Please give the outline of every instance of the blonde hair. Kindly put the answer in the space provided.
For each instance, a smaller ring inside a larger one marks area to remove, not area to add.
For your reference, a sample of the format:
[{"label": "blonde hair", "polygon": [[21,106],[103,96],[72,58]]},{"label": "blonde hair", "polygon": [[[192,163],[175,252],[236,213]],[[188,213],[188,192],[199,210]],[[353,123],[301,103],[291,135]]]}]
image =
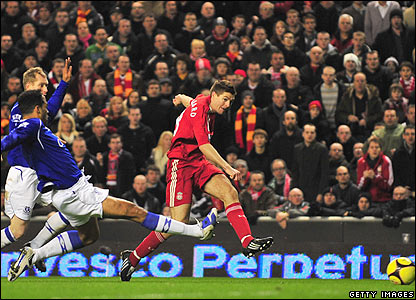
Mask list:
[{"label": "blonde hair", "polygon": [[33,67],[29,69],[23,74],[23,86],[26,90],[26,85],[29,84],[33,84],[36,80],[36,76],[39,75],[45,78],[47,78],[47,76],[43,69],[40,67]]},{"label": "blonde hair", "polygon": [[104,123],[106,127],[108,123],[106,119],[102,116],[97,116],[95,117],[94,117],[92,121],[92,126],[94,127],[97,123],[101,122],[105,122]]},{"label": "blonde hair", "polygon": [[204,41],[197,39],[193,39],[191,43],[191,48],[193,48],[197,46],[203,46],[204,50],[205,49],[205,45]]},{"label": "blonde hair", "polygon": [[167,152],[168,151],[163,148],[163,139],[167,136],[168,136],[173,139],[173,133],[170,131],[163,131],[160,136],[158,142],[157,146],[152,150],[152,154],[154,162],[154,163],[159,169],[162,175],[166,174],[165,173],[165,167],[167,163],[168,159],[166,154]]},{"label": "blonde hair", "polygon": [[83,104],[87,106],[88,108],[88,113],[90,114],[92,113],[92,109],[89,103],[86,99],[82,98],[77,102],[76,106],[77,112],[78,110],[78,108]]},{"label": "blonde hair", "polygon": [[126,116],[128,115],[128,111],[127,106],[123,99],[119,96],[113,96],[110,100],[110,102],[108,110],[108,116],[109,118],[113,118],[115,115],[112,107],[113,105],[116,101],[120,101],[122,104],[122,108],[123,108],[121,113],[120,116]]},{"label": "blonde hair", "polygon": [[[71,114],[67,113],[64,113],[61,117],[58,123],[58,130],[56,134],[59,137],[65,140],[71,144],[72,144],[74,138],[79,135],[79,133],[76,129],[76,124],[74,118]],[[69,120],[71,124],[71,130],[69,136],[66,137],[66,139],[64,138],[62,128],[62,122],[63,118],[65,118]]]}]

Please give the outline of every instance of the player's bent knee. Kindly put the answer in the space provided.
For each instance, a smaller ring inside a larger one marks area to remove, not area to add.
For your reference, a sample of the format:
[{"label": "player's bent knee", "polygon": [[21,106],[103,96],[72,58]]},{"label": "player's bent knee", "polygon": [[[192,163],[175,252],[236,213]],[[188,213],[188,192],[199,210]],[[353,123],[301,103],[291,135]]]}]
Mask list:
[{"label": "player's bent knee", "polygon": [[79,234],[80,239],[82,242],[84,246],[86,246],[92,244],[98,240],[99,236],[99,232],[93,232],[95,233],[83,234]]}]

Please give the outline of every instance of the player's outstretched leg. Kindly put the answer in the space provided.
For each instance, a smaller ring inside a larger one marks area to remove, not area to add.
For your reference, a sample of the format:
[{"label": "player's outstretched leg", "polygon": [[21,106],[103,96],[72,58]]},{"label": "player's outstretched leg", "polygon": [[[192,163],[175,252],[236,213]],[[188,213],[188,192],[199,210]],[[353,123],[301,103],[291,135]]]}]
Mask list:
[{"label": "player's outstretched leg", "polygon": [[21,251],[21,252],[17,260],[13,263],[12,264],[9,270],[8,277],[8,281],[13,281],[17,279],[24,271],[32,267],[33,265],[33,260],[34,252],[32,248],[28,247],[24,247]]},{"label": "player's outstretched leg", "polygon": [[252,236],[250,227],[248,221],[240,204],[237,191],[232,185],[228,179],[224,174],[217,174],[210,179],[204,186],[204,191],[220,200],[224,202],[227,217],[231,225],[234,229],[243,247],[243,254],[249,257],[253,256],[255,253],[262,252],[270,247],[273,243],[273,237],[260,238],[256,238]]}]

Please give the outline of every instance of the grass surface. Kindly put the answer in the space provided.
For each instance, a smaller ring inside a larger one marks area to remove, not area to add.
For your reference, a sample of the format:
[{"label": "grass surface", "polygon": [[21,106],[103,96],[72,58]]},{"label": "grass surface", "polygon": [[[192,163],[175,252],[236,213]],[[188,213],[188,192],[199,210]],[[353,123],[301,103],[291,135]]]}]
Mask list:
[{"label": "grass surface", "polygon": [[335,280],[308,279],[294,280],[276,278],[266,279],[255,278],[251,279],[213,278],[192,278],[188,277],[176,278],[134,278],[129,282],[121,282],[118,277],[104,278],[75,278],[53,277],[46,278],[30,277],[18,278],[15,282],[8,282],[6,278],[1,278],[1,299],[17,299],[21,298],[28,299],[92,299],[116,299],[121,298],[150,299],[223,299],[231,298],[242,299],[349,299],[349,291],[377,291],[376,300],[381,298],[380,291],[415,291],[415,282],[407,286],[398,286],[388,281],[370,280],[353,280],[349,279]]}]

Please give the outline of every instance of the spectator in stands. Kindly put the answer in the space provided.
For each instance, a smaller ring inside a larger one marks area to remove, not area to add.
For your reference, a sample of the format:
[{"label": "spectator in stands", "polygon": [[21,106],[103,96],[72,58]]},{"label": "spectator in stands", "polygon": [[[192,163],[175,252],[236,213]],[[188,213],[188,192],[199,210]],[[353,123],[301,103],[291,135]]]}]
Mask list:
[{"label": "spectator in stands", "polygon": [[404,97],[410,99],[411,95],[411,94],[415,89],[415,85],[414,66],[409,62],[402,62],[399,68],[399,72],[400,76],[399,81],[400,85],[403,87],[404,93],[403,92]]},{"label": "spectator in stands", "polygon": [[105,185],[107,189],[109,189],[111,196],[119,197],[129,190],[130,186],[133,182],[134,177],[136,173],[135,165],[133,155],[129,152],[124,150],[121,136],[116,133],[112,133],[108,146],[110,150],[101,155],[97,155],[97,159],[104,171],[105,177]]},{"label": "spectator in stands", "polygon": [[2,31],[1,42],[1,58],[4,65],[5,70],[10,74],[13,70],[21,65],[22,59],[20,55],[16,49],[15,49],[13,41],[12,36],[6,33],[4,35]]},{"label": "spectator in stands", "polygon": [[196,39],[200,40],[204,40],[205,36],[204,32],[202,31],[201,26],[198,25],[197,20],[197,16],[195,12],[187,12],[184,19],[183,23],[184,27],[181,28],[174,36],[174,48],[181,52],[181,53],[185,53],[189,55],[191,51],[191,44],[192,40]]},{"label": "spectator in stands", "polygon": [[91,59],[83,58],[79,63],[79,72],[75,74],[75,75],[69,86],[69,92],[72,96],[75,103],[77,103],[79,99],[87,97],[91,94],[94,84],[96,80],[101,79],[101,77],[95,73]]},{"label": "spectator in stands", "polygon": [[407,188],[411,192],[413,199],[415,196],[415,129],[414,125],[407,125],[404,129],[402,136],[402,143],[395,152],[392,158],[392,162],[394,175],[394,186],[402,186]]},{"label": "spectator in stands", "polygon": [[119,58],[121,54],[121,46],[109,44],[106,48],[105,53],[106,53],[107,61],[104,61],[103,64],[98,67],[97,74],[99,74],[102,78],[106,78],[106,77],[110,72],[114,72],[117,68]]},{"label": "spectator in stands", "polygon": [[304,125],[302,134],[304,141],[296,145],[293,152],[294,157],[292,169],[293,178],[291,186],[300,188],[306,195],[305,200],[310,203],[315,202],[313,201],[321,202],[323,190],[328,186],[328,150],[324,145],[316,141],[316,126],[309,124]]},{"label": "spectator in stands", "polygon": [[322,202],[318,203],[319,202],[312,202],[307,215],[314,216],[342,216],[345,214],[347,205],[342,201],[337,198],[331,187],[324,189]]},{"label": "spectator in stands", "polygon": [[[269,105],[272,101],[273,84],[264,76],[262,76],[259,62],[249,62],[247,69],[247,76],[239,86],[237,91],[237,95],[245,90],[249,90],[253,91],[254,95],[255,101],[254,105],[259,108],[263,108]],[[242,103],[242,98],[237,96],[237,97],[232,106],[232,111],[235,112],[239,108]]]},{"label": "spectator in stands", "polygon": [[151,155],[151,159],[152,163],[158,167],[161,178],[163,182],[166,182],[166,168],[168,160],[167,155],[167,153],[171,145],[171,141],[173,137],[173,133],[170,131],[163,131],[160,136],[157,144],[155,148],[152,149]]},{"label": "spectator in stands", "polygon": [[363,147],[364,149],[364,144],[360,142],[356,142],[353,147],[353,155],[354,155],[351,161],[350,162],[350,170],[351,178],[352,182],[356,183],[357,181],[357,172],[358,160],[362,157],[364,156]]},{"label": "spectator in stands", "polygon": [[372,46],[378,34],[388,29],[390,25],[390,16],[391,12],[395,9],[400,8],[400,4],[395,1],[372,1],[367,4],[366,14],[365,15],[364,28],[367,39],[368,45]]},{"label": "spectator in stands", "polygon": [[336,111],[336,120],[337,124],[345,124],[350,126],[353,135],[362,142],[370,133],[375,123],[381,119],[382,115],[382,106],[381,101],[378,95],[377,89],[374,85],[367,84],[366,77],[364,73],[359,72],[354,75],[353,84],[345,91],[341,101]]},{"label": "spectator in stands", "polygon": [[132,90],[138,90],[140,93],[143,89],[143,81],[140,75],[131,69],[130,58],[126,55],[120,55],[118,59],[117,68],[116,70],[107,74],[106,79],[107,86],[111,94],[121,97],[122,99],[126,99]]},{"label": "spectator in stands", "polygon": [[87,147],[90,153],[98,158],[103,153],[109,150],[108,143],[109,145],[110,136],[108,133],[107,121],[104,117],[100,116],[96,116],[92,121],[92,129],[93,135],[86,139]]},{"label": "spectator in stands", "polygon": [[343,151],[346,159],[349,163],[353,158],[354,156],[353,152],[353,148],[356,142],[358,142],[356,138],[352,136],[349,126],[345,125],[339,125],[336,133],[336,137],[335,142],[336,142],[340,143],[343,147]]},{"label": "spectator in stands", "polygon": [[147,92],[148,100],[140,102],[138,105],[141,111],[142,115],[142,122],[148,126],[152,129],[156,139],[157,141],[163,131],[168,130],[173,132],[176,116],[176,112],[173,105],[171,100],[167,100],[162,98],[160,94],[160,83],[155,80],[150,80],[147,86]]},{"label": "spectator in stands", "polygon": [[[295,42],[297,42],[299,38],[302,33],[302,24],[300,19],[299,12],[295,9],[291,8],[293,9],[289,9],[286,13],[286,23],[288,26],[287,30],[291,32],[294,34],[295,38]],[[305,51],[301,49],[301,50],[305,52]]]},{"label": "spectator in stands", "polygon": [[283,89],[285,90],[287,98],[287,103],[294,105],[299,109],[306,111],[308,110],[308,105],[311,100],[313,100],[313,94],[310,88],[306,86],[301,83],[299,70],[295,67],[290,67],[286,72],[285,76],[286,80],[286,84],[283,85]]},{"label": "spectator in stands", "polygon": [[353,18],[353,31],[355,32],[360,31],[364,31],[364,21],[366,9],[366,7],[363,1],[352,1],[351,5],[342,9],[341,14],[347,14],[352,16]]},{"label": "spectator in stands", "polygon": [[331,36],[334,35],[337,28],[338,20],[340,14],[337,5],[336,1],[320,1],[314,8],[314,12],[316,16],[320,16],[317,19],[317,32],[324,31],[328,32]]},{"label": "spectator in stands", "polygon": [[236,112],[234,126],[235,137],[236,143],[239,148],[240,153],[247,154],[252,150],[253,146],[253,134],[257,128],[264,128],[264,122],[263,111],[259,108],[258,108],[253,104],[255,100],[254,94],[251,90],[246,90],[242,92],[243,105]]},{"label": "spectator in stands", "polygon": [[107,86],[105,80],[101,79],[97,79],[94,83],[92,90],[89,96],[85,97],[85,98],[89,103],[92,109],[92,112],[95,117],[97,115],[110,104],[110,100],[111,96],[108,92],[107,90]]},{"label": "spectator in stands", "polygon": [[211,2],[204,2],[201,7],[200,12],[201,17],[198,20],[198,25],[202,27],[201,28],[206,36],[210,35],[212,32],[214,26],[213,25],[215,18],[215,13],[216,13],[214,4]]},{"label": "spectator in stands", "polygon": [[301,189],[297,188],[292,188],[289,193],[288,200],[282,204],[268,211],[268,215],[277,220],[278,224],[280,225],[282,229],[286,229],[288,220],[294,218],[301,216],[306,216],[310,208],[310,204],[304,199],[304,194]]},{"label": "spectator in stands", "polygon": [[270,145],[270,150],[271,156],[283,159],[286,163],[288,169],[292,172],[293,164],[293,154],[295,145],[303,141],[302,136],[302,132],[300,128],[298,128],[297,116],[295,112],[291,110],[284,112],[282,126],[278,132],[274,133],[271,140]]},{"label": "spectator in stands", "polygon": [[337,199],[343,201],[349,207],[356,206],[361,192],[357,185],[351,181],[350,171],[347,166],[339,166],[336,170],[336,183],[332,186],[332,190],[335,195]]},{"label": "spectator in stands", "polygon": [[48,54],[49,49],[49,45],[48,41],[38,38],[35,43],[35,47],[32,52],[34,52],[37,61],[40,67],[45,70],[45,72],[50,70],[51,68],[51,59],[49,55]]},{"label": "spectator in stands", "polygon": [[357,204],[354,205],[346,208],[346,213],[345,211],[344,216],[350,216],[355,217],[360,219],[366,216],[376,217],[381,218],[383,213],[381,208],[377,206],[374,206],[371,199],[371,194],[363,192],[359,195]]},{"label": "spectator in stands", "polygon": [[308,106],[309,110],[302,117],[302,125],[311,124],[315,126],[316,130],[316,140],[324,144],[324,145],[328,145],[332,137],[332,133],[329,127],[329,123],[326,117],[321,110],[323,110],[321,102],[318,100],[312,100]]},{"label": "spectator in stands", "polygon": [[349,167],[349,164],[345,157],[343,153],[343,146],[339,143],[334,142],[336,143],[331,144],[329,148],[329,186],[334,186],[337,182],[337,171],[340,166]]},{"label": "spectator in stands", "polygon": [[355,73],[357,73],[361,68],[361,64],[358,58],[355,54],[351,53],[349,53],[344,55],[343,62],[344,69],[343,70],[336,73],[336,77],[337,81],[345,87],[345,89],[353,85],[353,80]]},{"label": "spectator in stands", "polygon": [[[71,33],[75,34],[75,29],[69,23],[69,15],[68,11],[62,8],[58,8],[55,12],[54,23],[47,29],[45,33],[45,37],[49,42],[50,47],[49,50],[51,57],[56,57],[56,54],[61,51],[62,46],[66,38],[67,34]],[[75,61],[71,60],[73,67]]]},{"label": "spectator in stands", "polygon": [[357,186],[363,191],[369,192],[371,194],[373,202],[378,205],[382,205],[391,200],[391,190],[394,180],[392,164],[389,158],[381,152],[381,144],[378,138],[374,136],[369,139],[369,145],[367,153],[358,161],[357,172]]},{"label": "spectator in stands", "polygon": [[87,22],[83,21],[81,21],[76,25],[77,33],[79,40],[85,52],[90,45],[91,45],[95,43],[95,40],[91,33]]},{"label": "spectator in stands", "polygon": [[23,57],[23,62],[21,66],[13,70],[10,75],[20,77],[18,78],[23,79],[23,74],[28,70],[31,68],[36,67],[40,66],[39,65],[36,59],[36,54],[33,52],[27,52]]},{"label": "spectator in stands", "polygon": [[234,166],[241,174],[242,175],[241,180],[237,181],[234,181],[236,187],[238,192],[240,193],[243,190],[249,186],[249,181],[251,172],[250,171],[248,167],[247,162],[243,159],[237,159],[234,164]]},{"label": "spectator in stands", "polygon": [[310,62],[301,67],[299,71],[302,84],[306,85],[312,90],[317,84],[321,82],[321,77],[323,70],[325,66],[323,63],[323,53],[322,49],[318,46],[313,46],[309,52],[309,56]]},{"label": "spectator in stands", "polygon": [[140,45],[138,40],[132,31],[131,24],[130,20],[126,19],[120,19],[117,31],[109,38],[113,43],[117,44],[122,47],[122,52],[129,57],[131,64],[132,69],[138,72],[141,67],[141,61],[147,59],[143,55],[142,47],[138,46]]},{"label": "spectator in stands", "polygon": [[341,67],[341,61],[339,53],[337,49],[331,44],[330,43],[330,34],[327,32],[318,32],[316,39],[316,45],[320,47],[322,49],[323,53],[323,60],[325,64],[333,67],[338,71]]},{"label": "spectator in stands", "polygon": [[135,35],[138,36],[143,30],[143,22],[145,14],[145,10],[142,2],[140,1],[135,1],[131,3],[130,18],[132,29]]},{"label": "spectator in stands", "polygon": [[407,29],[415,31],[415,4],[414,2],[411,6],[404,9],[403,15],[404,25],[405,25]]},{"label": "spectator in stands", "polygon": [[6,89],[2,90],[1,95],[1,99],[9,104],[11,108],[16,101],[17,101],[17,97],[22,91],[22,85],[20,77],[15,76],[11,75],[7,80],[7,84]]},{"label": "spectator in stands", "polygon": [[239,194],[239,198],[241,205],[248,220],[251,225],[255,225],[257,223],[258,217],[266,215],[268,210],[278,205],[278,199],[276,195],[270,188],[265,185],[264,173],[260,171],[255,170],[250,173],[250,185]]},{"label": "spectator in stands", "polygon": [[291,177],[289,173],[284,160],[280,159],[274,159],[271,164],[271,169],[273,177],[267,185],[278,197],[278,203],[282,203],[288,200],[288,197],[290,189],[291,181]]},{"label": "spectator in stands", "polygon": [[[314,14],[310,13],[306,13],[302,18],[303,22],[302,21],[303,28],[300,32],[296,44],[303,52],[307,52],[315,45],[316,41],[317,34],[316,29],[316,18]],[[290,26],[289,29],[290,31]]]},{"label": "spectator in stands", "polygon": [[232,29],[230,33],[231,34],[239,38],[247,34],[246,29],[246,23],[245,16],[242,14],[238,14],[233,16],[231,21]]},{"label": "spectator in stands", "polygon": [[[373,45],[373,49],[377,50],[380,56],[380,60],[383,62],[388,58],[392,56],[396,58],[400,63],[406,60],[410,60],[411,56],[411,52],[414,47],[414,32],[409,32],[403,23],[403,14],[401,8],[397,8],[392,10],[390,14],[390,24],[389,28],[377,34]],[[413,46],[411,43],[413,37]],[[386,41],[390,41],[387,44]],[[410,33],[412,36],[411,38]]]},{"label": "spectator in stands", "polygon": [[[268,1],[262,1],[258,7],[258,16],[256,15],[253,16],[252,20],[253,21],[248,24],[247,29],[248,33],[253,33],[255,29],[255,28],[260,26],[264,28],[265,28],[267,36],[271,37],[273,33],[273,26],[275,23],[277,19],[275,15],[274,14],[274,4]],[[249,28],[254,27],[253,30]]]},{"label": "spectator in stands", "polygon": [[393,79],[393,75],[388,68],[380,64],[379,55],[377,50],[374,50],[367,53],[366,58],[366,65],[363,69],[363,73],[367,76],[367,82],[374,85],[378,88],[380,96],[383,102],[388,98],[388,90],[391,84]]},{"label": "spectator in stands", "polygon": [[140,109],[138,106],[133,106],[128,109],[128,118],[129,122],[120,126],[117,132],[120,134],[124,142],[122,147],[127,151],[133,154],[135,165],[137,172],[143,173],[145,172],[146,162],[149,158],[152,150],[156,142],[152,129],[146,125],[141,122],[142,117]]},{"label": "spectator in stands", "polygon": [[183,13],[180,11],[178,11],[176,1],[165,1],[163,5],[164,7],[164,13],[158,19],[158,28],[163,29],[169,32],[172,37],[173,37],[181,30],[184,19]]},{"label": "spectator in stands", "polygon": [[281,88],[282,86],[282,82],[284,75],[289,68],[285,63],[285,59],[283,54],[280,50],[272,51],[270,63],[271,66],[266,70],[262,70],[262,73],[266,75],[269,80],[271,81],[275,88],[276,89]]},{"label": "spectator in stands", "polygon": [[275,23],[274,28],[273,34],[270,38],[270,42],[280,50],[281,49],[284,47],[283,44],[283,35],[287,30],[287,25],[284,21],[280,20],[279,20]]},{"label": "spectator in stands", "polygon": [[[123,14],[120,8],[121,7],[116,6],[111,9],[109,13],[109,20],[108,24],[104,27],[109,36],[111,36],[117,31],[120,20],[123,18]],[[136,30],[137,30],[132,24],[132,28],[135,34],[137,35]],[[137,28],[140,30],[141,28],[142,27]]]},{"label": "spectator in stands", "polygon": [[361,66],[363,63],[365,63],[365,60],[367,53],[371,51],[371,49],[366,43],[366,37],[364,32],[360,31],[357,31],[352,34],[352,45],[345,49],[343,53],[343,55],[350,53],[351,53],[355,54],[358,58]]},{"label": "spectator in stands", "polygon": [[48,74],[48,91],[47,98],[49,99],[55,91],[59,84],[59,83],[62,79],[63,70],[65,63],[64,59],[59,58],[57,58],[52,61],[50,70]]},{"label": "spectator in stands", "polygon": [[212,71],[211,64],[208,59],[204,58],[199,58],[195,63],[195,75],[189,76],[188,80],[186,80],[177,92],[179,93],[183,93],[190,96],[194,98],[205,89],[209,90],[212,85],[215,81],[212,76]]},{"label": "spectator in stands", "polygon": [[286,31],[283,35],[283,46],[285,46],[281,49],[284,55],[286,64],[291,67],[295,67],[299,69],[307,63],[307,58],[306,54],[295,45],[295,37],[293,33],[289,31]]},{"label": "spectator in stands", "polygon": [[79,132],[76,130],[76,126],[74,118],[71,114],[65,113],[60,117],[58,124],[58,131],[56,132],[56,136],[62,140],[65,144],[69,151],[71,151],[73,141],[78,134],[79,136]]},{"label": "spectator in stands", "polygon": [[203,40],[193,39],[191,43],[191,52],[189,56],[192,62],[196,63],[197,60],[201,58],[206,58],[206,55],[205,44]]},{"label": "spectator in stands", "polygon": [[263,172],[265,177],[265,182],[268,182],[272,177],[271,173],[270,166],[272,160],[270,152],[268,148],[268,135],[266,131],[259,128],[254,130],[253,137],[253,147],[249,153],[245,156],[244,156],[250,170],[259,170]]},{"label": "spectator in stands", "polygon": [[227,50],[228,41],[231,39],[236,38],[230,34],[229,28],[227,28],[227,24],[226,20],[222,17],[217,17],[213,23],[213,31],[208,33],[206,31],[206,37],[204,41],[206,46],[207,56],[212,59],[214,59],[217,57],[226,55]]},{"label": "spectator in stands", "polygon": [[120,54],[122,50],[120,46],[114,43],[108,41],[108,35],[107,30],[103,27],[98,27],[95,32],[94,37],[95,43],[90,44],[85,53],[86,57],[90,59],[93,63],[95,69],[97,72],[104,63],[108,62],[109,58],[106,54],[107,49],[109,45],[113,45],[118,46]]},{"label": "spectator in stands", "polygon": [[231,71],[229,74],[233,74],[234,71],[238,69],[242,69],[243,67],[243,52],[241,49],[240,42],[239,38],[235,37],[235,38],[230,39],[227,44],[227,51],[225,55],[226,59],[227,57],[231,64],[232,73]]},{"label": "spectator in stands", "polygon": [[257,26],[254,30],[253,39],[253,43],[244,51],[243,58],[243,67],[248,67],[248,63],[255,61],[260,63],[260,69],[268,69],[270,65],[271,57],[273,52],[278,50],[276,46],[272,45],[270,41],[267,38],[267,34],[265,29],[261,26]]},{"label": "spectator in stands", "polygon": [[170,78],[169,77],[165,77],[165,78],[160,79],[161,93],[162,98],[167,99],[171,99],[174,97],[173,88],[173,84]]},{"label": "spectator in stands", "polygon": [[16,43],[15,47],[23,56],[28,53],[32,51],[35,48],[37,36],[35,27],[33,23],[25,23],[21,28],[21,37]]},{"label": "spectator in stands", "polygon": [[173,91],[174,95],[176,92],[180,87],[180,86],[184,84],[189,77],[191,70],[191,61],[188,55],[183,53],[180,54],[175,57],[175,64],[174,72],[172,72],[170,78],[172,82]]},{"label": "spectator in stands", "polygon": [[[55,55],[55,58],[60,58],[65,59],[69,57],[71,60],[71,64],[73,68],[73,72],[74,74],[78,73],[78,69],[80,65],[80,63],[85,57],[85,53],[83,49],[79,44],[78,39],[76,34],[72,33],[67,33],[63,42],[64,48],[63,46],[62,50]],[[53,40],[53,38],[51,43],[55,43],[57,42]]]},{"label": "spectator in stands", "polygon": [[[383,121],[385,126],[383,128],[373,131],[371,135],[378,137],[382,145],[382,150],[384,154],[391,158],[396,150],[396,149],[400,147],[402,143],[402,135],[404,130],[404,126],[402,124],[398,124],[398,119],[397,115],[396,110],[392,109],[386,109],[384,112]],[[364,152],[368,145],[367,146],[367,142],[364,147]]]},{"label": "spectator in stands", "polygon": [[83,170],[84,175],[90,175],[91,177],[88,181],[95,186],[103,187],[102,180],[102,170],[100,165],[98,161],[94,156],[90,154],[87,148],[85,139],[81,135],[74,138],[72,145],[72,154],[77,165],[80,170]]},{"label": "spectator in stands", "polygon": [[26,15],[26,13],[20,6],[20,1],[8,1],[4,3],[5,5],[1,20],[1,35],[5,34],[9,34],[12,38],[15,44],[21,36],[21,29],[24,24],[29,23],[35,23],[30,17]]},{"label": "spectator in stands", "polygon": [[53,26],[53,19],[52,15],[53,11],[53,4],[50,2],[40,2],[38,8],[38,18],[37,25],[38,33],[39,37],[44,38],[46,38],[46,33],[47,29]]},{"label": "spectator in stands", "polygon": [[410,104],[408,107],[408,109],[406,115],[406,123],[404,124],[411,125],[415,126],[415,104]]},{"label": "spectator in stands", "polygon": [[384,61],[384,65],[389,68],[391,72],[393,75],[393,82],[397,82],[399,78],[399,63],[395,57],[389,57]]},{"label": "spectator in stands", "polygon": [[384,102],[383,107],[384,110],[391,109],[395,110],[397,114],[399,124],[400,123],[404,123],[406,120],[406,113],[408,109],[408,99],[404,97],[403,96],[404,91],[402,86],[398,83],[394,83],[390,86],[389,91],[389,93],[390,97]]},{"label": "spectator in stands", "polygon": [[225,80],[227,74],[231,73],[231,64],[229,60],[227,58],[223,57],[217,57],[219,58],[215,59],[214,64],[213,77],[218,80]]},{"label": "spectator in stands", "polygon": [[414,199],[410,199],[408,195],[408,191],[403,186],[397,186],[393,191],[393,196],[392,201],[389,201],[383,208],[383,225],[390,227],[399,227],[402,219],[408,217],[415,216],[415,203]]},{"label": "spectator in stands", "polygon": [[145,209],[150,212],[158,214],[162,212],[162,207],[159,202],[158,199],[147,190],[147,178],[143,175],[136,175],[134,178],[131,189],[127,190],[126,192],[121,195],[122,198],[132,202]]},{"label": "spectator in stands", "polygon": [[81,99],[76,103],[75,115],[74,120],[75,118],[76,129],[79,133],[81,135],[85,138],[86,138],[92,135],[92,131],[91,130],[93,114],[92,113],[92,109],[87,100],[83,99]]},{"label": "spectator in stands", "polygon": [[160,169],[155,165],[150,165],[146,166],[146,171],[145,175],[147,180],[147,191],[153,195],[157,198],[162,208],[165,205],[166,199],[166,186],[165,182],[162,182]]},{"label": "spectator in stands", "polygon": [[94,6],[92,5],[92,1],[78,1],[78,6],[71,11],[69,15],[69,20],[73,27],[76,27],[79,23],[83,21],[88,23],[92,32],[95,32],[96,28],[104,25],[104,21],[102,15],[98,13]]},{"label": "spectator in stands", "polygon": [[169,69],[168,64],[164,61],[159,61],[155,63],[153,73],[151,78],[158,80],[160,83],[162,79],[168,79],[169,75]]},{"label": "spectator in stands", "polygon": [[353,21],[353,17],[348,14],[344,14],[339,16],[338,21],[338,25],[337,30],[334,35],[334,37],[331,42],[332,45],[336,47],[339,53],[343,53],[346,49],[352,45]]}]

